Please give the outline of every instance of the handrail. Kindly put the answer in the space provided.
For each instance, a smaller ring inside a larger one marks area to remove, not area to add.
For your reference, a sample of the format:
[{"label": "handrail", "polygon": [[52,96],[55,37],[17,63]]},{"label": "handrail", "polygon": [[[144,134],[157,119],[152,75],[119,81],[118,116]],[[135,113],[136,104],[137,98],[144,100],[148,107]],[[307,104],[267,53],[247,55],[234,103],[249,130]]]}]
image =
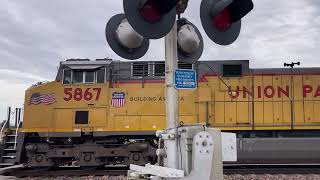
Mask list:
[{"label": "handrail", "polygon": [[12,149],[16,150],[17,142],[18,135],[18,131],[20,126],[21,120],[19,120],[18,124],[15,131],[15,135],[14,148]]},{"label": "handrail", "polygon": [[5,122],[1,128],[0,135],[0,141],[1,145],[3,141],[3,132],[6,126],[6,125],[9,121],[9,119],[6,119]]},{"label": "handrail", "polygon": [[8,107],[7,113],[8,113],[7,119],[6,119],[1,128],[0,135],[0,142],[2,145],[3,141],[3,133],[6,126],[7,128],[7,124],[10,122],[11,112],[11,107]]}]

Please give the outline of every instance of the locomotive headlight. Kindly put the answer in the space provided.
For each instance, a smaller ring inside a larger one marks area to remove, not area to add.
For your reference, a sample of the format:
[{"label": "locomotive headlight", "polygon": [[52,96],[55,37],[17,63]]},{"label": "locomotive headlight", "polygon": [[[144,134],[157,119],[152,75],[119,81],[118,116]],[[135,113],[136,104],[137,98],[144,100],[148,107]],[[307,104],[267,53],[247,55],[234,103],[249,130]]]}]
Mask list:
[{"label": "locomotive headlight", "polygon": [[178,44],[180,49],[184,52],[188,54],[191,54],[195,52],[199,47],[200,43],[200,39],[193,26],[189,25],[190,24],[186,24],[180,27],[178,34]]},{"label": "locomotive headlight", "polygon": [[134,30],[126,19],[124,19],[120,24],[116,30],[115,34],[117,39],[122,46],[129,49],[133,49],[141,47],[144,38]]}]

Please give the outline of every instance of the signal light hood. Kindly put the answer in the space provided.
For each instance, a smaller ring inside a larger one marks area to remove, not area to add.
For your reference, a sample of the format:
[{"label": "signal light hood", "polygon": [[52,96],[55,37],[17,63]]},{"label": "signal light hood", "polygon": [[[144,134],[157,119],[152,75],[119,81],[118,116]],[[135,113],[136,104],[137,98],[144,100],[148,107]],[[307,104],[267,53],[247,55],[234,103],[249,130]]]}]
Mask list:
[{"label": "signal light hood", "polygon": [[200,32],[197,27],[186,19],[182,18],[177,21],[177,31],[178,38],[177,36],[178,50],[178,58],[179,62],[189,63],[192,64],[196,62],[201,56],[203,52],[203,47],[204,45],[202,36]]},{"label": "signal light hood", "polygon": [[[173,26],[175,22],[176,18],[176,8],[169,8],[175,6],[175,0],[127,0],[123,0],[124,11],[128,21],[135,31],[137,32],[145,38],[150,39],[157,39],[161,38],[165,36],[169,33]],[[168,1],[170,6],[165,6],[165,3]],[[171,5],[171,1],[173,2]]]},{"label": "signal light hood", "polygon": [[126,59],[133,60],[138,59],[145,55],[148,50],[149,46],[149,40],[143,37],[137,33],[132,28],[126,20],[126,18],[124,14],[119,14],[114,16],[108,21],[105,32],[106,38],[109,45],[114,52],[121,57]]}]

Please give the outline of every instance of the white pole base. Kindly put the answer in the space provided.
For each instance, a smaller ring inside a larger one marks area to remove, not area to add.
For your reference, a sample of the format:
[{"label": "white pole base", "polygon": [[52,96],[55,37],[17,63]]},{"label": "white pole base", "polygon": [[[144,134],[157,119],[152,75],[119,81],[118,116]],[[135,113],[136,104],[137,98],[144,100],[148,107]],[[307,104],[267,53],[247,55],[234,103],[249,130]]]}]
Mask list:
[{"label": "white pole base", "polygon": [[[153,179],[168,179],[191,180],[223,180],[223,161],[237,161],[236,136],[234,133],[222,133],[219,129],[203,127],[204,126],[186,126],[175,129],[166,130],[159,134],[166,141],[172,141],[172,138],[164,138],[166,137],[170,137],[170,134],[178,131],[178,135],[179,149],[178,153],[179,165],[179,169],[157,166],[149,164],[145,166],[130,165],[130,169],[142,174],[147,174],[155,176]],[[128,179],[130,179],[130,172],[128,175]]]}]

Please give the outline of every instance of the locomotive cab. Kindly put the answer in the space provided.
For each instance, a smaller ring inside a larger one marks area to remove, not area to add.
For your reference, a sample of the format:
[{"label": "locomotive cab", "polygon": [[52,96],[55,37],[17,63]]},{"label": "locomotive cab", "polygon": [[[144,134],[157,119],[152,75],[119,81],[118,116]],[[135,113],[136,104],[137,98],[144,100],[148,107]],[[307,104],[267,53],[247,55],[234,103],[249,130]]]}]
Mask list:
[{"label": "locomotive cab", "polygon": [[[60,82],[64,92],[63,103],[57,110],[55,110],[58,118],[55,119],[55,123],[60,120],[64,127],[66,120],[63,116],[73,120],[71,124],[69,120],[69,127],[72,126],[73,132],[93,133],[95,128],[98,132],[99,126],[106,126],[107,120],[107,112],[108,98],[106,94],[108,94],[108,87],[107,82],[109,82],[110,66],[112,60],[104,59],[93,61],[86,59],[82,60],[76,59],[71,59],[61,63],[58,74],[56,78],[56,81]],[[59,121],[57,125],[61,125]],[[72,128],[69,128],[69,133]],[[69,109],[71,106],[72,110]]]},{"label": "locomotive cab", "polygon": [[106,126],[107,119],[108,93],[108,77],[110,68],[111,60],[105,59],[94,61],[90,61],[86,59],[71,59],[66,61],[61,62],[55,81],[30,88],[26,94],[26,102],[30,102],[24,106],[26,106],[25,118],[27,123],[23,127],[26,132],[34,131],[38,132],[40,136],[46,136],[57,135],[54,133],[61,133],[63,137],[64,135],[75,136],[80,136],[82,132],[92,132],[100,126]]}]

